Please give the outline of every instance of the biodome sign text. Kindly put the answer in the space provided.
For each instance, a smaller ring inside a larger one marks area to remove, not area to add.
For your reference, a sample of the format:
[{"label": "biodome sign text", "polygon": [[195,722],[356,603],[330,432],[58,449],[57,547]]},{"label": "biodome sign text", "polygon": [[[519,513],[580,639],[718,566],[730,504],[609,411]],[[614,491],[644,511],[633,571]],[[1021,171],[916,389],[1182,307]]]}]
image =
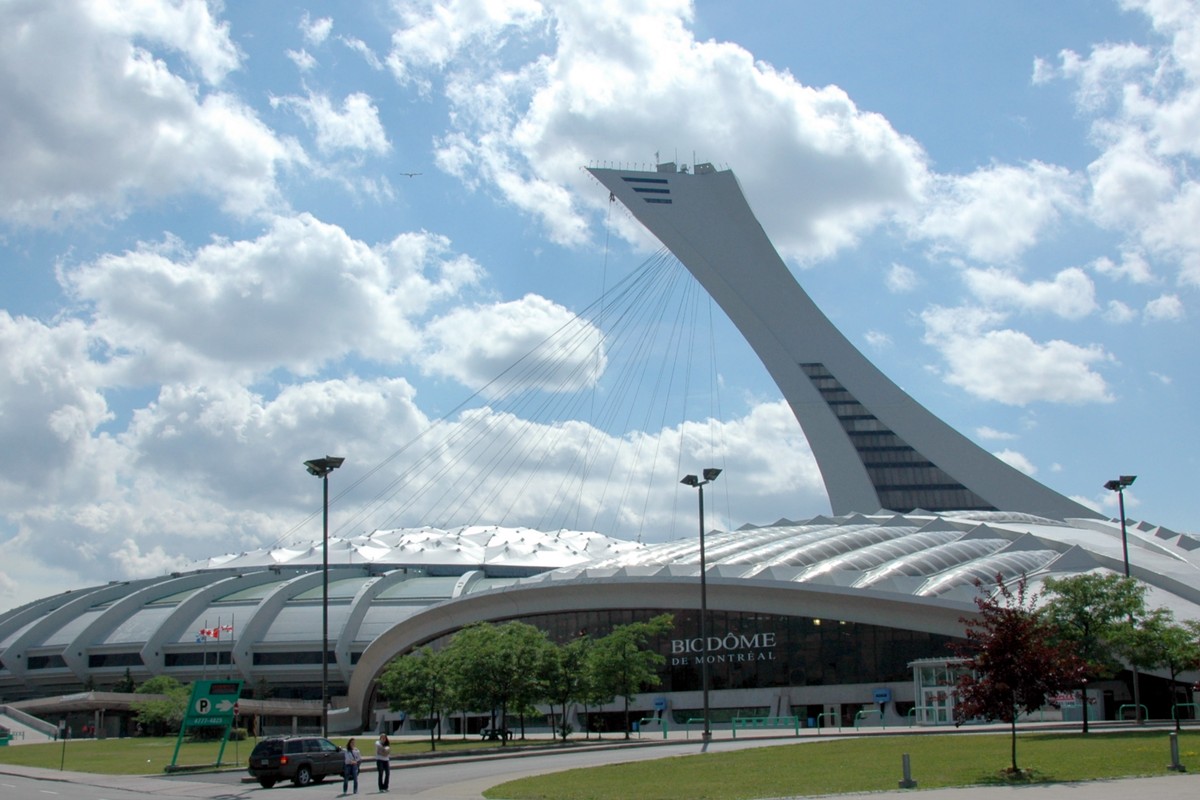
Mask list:
[{"label": "biodome sign text", "polygon": [[713,663],[730,663],[774,660],[777,637],[775,632],[762,632],[748,635],[731,632],[724,635],[712,635],[708,637],[706,649],[704,639],[700,637],[671,640],[671,666],[685,666],[690,664]]}]

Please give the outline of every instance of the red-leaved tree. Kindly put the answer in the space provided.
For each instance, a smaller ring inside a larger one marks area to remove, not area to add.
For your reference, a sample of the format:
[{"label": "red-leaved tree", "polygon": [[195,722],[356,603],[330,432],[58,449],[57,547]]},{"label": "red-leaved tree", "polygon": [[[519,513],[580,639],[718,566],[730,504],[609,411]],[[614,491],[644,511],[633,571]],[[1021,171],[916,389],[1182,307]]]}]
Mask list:
[{"label": "red-leaved tree", "polygon": [[958,697],[955,713],[957,724],[974,717],[1007,722],[1011,725],[1011,773],[1018,776],[1016,719],[1021,712],[1030,713],[1045,705],[1048,695],[1078,685],[1085,668],[1083,661],[1070,651],[1054,646],[1055,630],[1037,610],[1038,594],[1029,592],[1023,575],[1012,589],[1006,584],[1002,575],[996,575],[996,592],[986,591],[983,582],[976,581],[981,594],[975,599],[979,614],[974,618],[964,618],[966,643],[959,648],[969,672],[961,677],[957,685]]}]

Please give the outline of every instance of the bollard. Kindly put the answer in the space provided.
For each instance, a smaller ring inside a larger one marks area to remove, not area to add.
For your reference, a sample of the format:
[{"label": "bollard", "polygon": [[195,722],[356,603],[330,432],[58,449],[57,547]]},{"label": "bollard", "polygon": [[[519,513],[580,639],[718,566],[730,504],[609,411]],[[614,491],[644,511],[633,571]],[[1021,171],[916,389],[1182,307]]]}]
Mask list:
[{"label": "bollard", "polygon": [[1171,762],[1167,768],[1172,771],[1185,772],[1186,768],[1179,762],[1179,747],[1177,735],[1174,731],[1169,734],[1170,742]]},{"label": "bollard", "polygon": [[902,755],[902,769],[903,777],[899,784],[899,788],[905,789],[916,788],[917,782],[912,779],[911,774],[910,756],[907,753]]}]

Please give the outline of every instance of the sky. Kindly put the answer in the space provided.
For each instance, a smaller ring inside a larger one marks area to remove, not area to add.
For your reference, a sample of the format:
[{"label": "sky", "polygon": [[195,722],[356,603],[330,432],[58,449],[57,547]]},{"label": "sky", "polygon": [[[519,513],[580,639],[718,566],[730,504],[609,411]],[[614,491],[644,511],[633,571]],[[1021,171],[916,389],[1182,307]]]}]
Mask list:
[{"label": "sky", "polygon": [[[734,171],[760,220],[801,283],[852,342],[913,397],[1005,461],[1092,508],[1116,515],[1107,479],[1138,475],[1125,497],[1128,517],[1197,533],[1197,320],[1200,316],[1200,7],[1186,0],[806,3],[717,0],[488,0],[221,3],[214,0],[4,0],[0,5],[0,412],[0,610],[73,588],[164,574],[212,556],[320,539],[321,486],[301,463],[329,453],[347,461],[331,478],[331,534],[351,537],[385,526],[494,524],[548,527],[573,463],[605,464],[574,483],[575,527],[650,542],[695,534],[695,494],[677,478],[715,464],[726,471],[709,491],[707,528],[730,528],[829,513],[824,487],[800,430],[766,372],[717,310],[698,305],[702,344],[666,353],[690,375],[683,400],[636,401],[659,413],[595,416],[630,373],[614,342],[584,358],[566,386],[520,386],[560,403],[548,414],[532,403],[506,406],[488,382],[554,331],[578,318],[593,343],[615,337],[616,322],[585,316],[601,296],[653,259],[657,246],[584,170],[589,165],[711,162]],[[505,483],[465,452],[469,425],[495,440],[551,442]],[[409,481],[420,472],[461,499],[437,504]],[[439,431],[436,471],[409,447]]]}]

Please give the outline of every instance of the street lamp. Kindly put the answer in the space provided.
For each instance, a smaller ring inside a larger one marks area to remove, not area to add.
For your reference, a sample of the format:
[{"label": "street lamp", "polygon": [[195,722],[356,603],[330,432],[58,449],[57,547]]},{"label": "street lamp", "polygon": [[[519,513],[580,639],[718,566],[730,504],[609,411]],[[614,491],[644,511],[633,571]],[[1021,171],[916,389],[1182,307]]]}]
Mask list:
[{"label": "street lamp", "polygon": [[[1127,539],[1126,519],[1123,495],[1124,489],[1133,484],[1137,476],[1131,475],[1121,475],[1118,479],[1110,480],[1104,484],[1104,488],[1117,492],[1119,503],[1120,526],[1123,552],[1124,577],[1130,578],[1130,569]],[[1139,674],[1136,665],[1131,664],[1134,695],[1135,719],[1138,724],[1142,723],[1139,684]]]},{"label": "street lamp", "polygon": [[706,742],[711,739],[709,700],[708,625],[705,542],[703,486],[714,481],[723,470],[715,468],[707,468],[703,470],[703,480],[698,479],[695,475],[690,474],[681,479],[682,484],[694,487],[698,490],[699,506],[700,577],[701,593],[700,625],[702,646],[701,651],[701,666],[703,709],[703,723],[704,727],[702,737]]},{"label": "street lamp", "polygon": [[328,563],[329,473],[341,466],[345,459],[340,457],[327,456],[323,458],[315,459],[303,462],[309,474],[322,479],[323,489],[322,602],[322,644],[321,657],[322,671],[321,694],[322,699],[321,712],[322,737],[328,737]]},{"label": "street lamp", "polygon": [[1124,572],[1125,577],[1130,577],[1129,558],[1126,531],[1126,522],[1123,495],[1124,489],[1133,484],[1137,476],[1123,475],[1117,479],[1109,480],[1104,484],[1104,488],[1118,493],[1121,535],[1123,550]]}]

